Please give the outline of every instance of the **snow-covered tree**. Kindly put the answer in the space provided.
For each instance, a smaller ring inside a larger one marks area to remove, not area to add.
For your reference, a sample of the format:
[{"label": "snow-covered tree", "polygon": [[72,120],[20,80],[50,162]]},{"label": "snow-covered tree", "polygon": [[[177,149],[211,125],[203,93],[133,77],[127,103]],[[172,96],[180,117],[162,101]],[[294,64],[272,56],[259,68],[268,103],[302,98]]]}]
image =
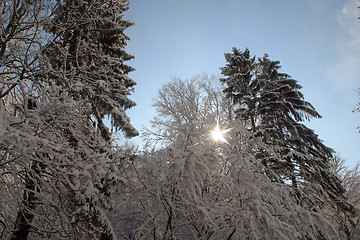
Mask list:
[{"label": "snow-covered tree", "polygon": [[225,160],[219,149],[203,144],[184,150],[180,145],[175,144],[170,147],[140,156],[129,162],[127,179],[123,178],[124,184],[116,204],[117,208],[113,215],[114,228],[118,236],[128,239],[261,239],[341,239],[332,223],[318,212],[308,210],[297,203],[294,197],[295,191],[287,185],[273,182],[259,170],[259,166],[253,166],[254,158],[244,153],[240,156],[236,154],[226,156],[226,162],[232,166],[226,173],[221,174],[222,164]]},{"label": "snow-covered tree", "polygon": [[136,104],[127,97],[131,94],[136,83],[126,75],[134,69],[124,63],[134,57],[125,52],[126,42],[130,38],[123,32],[129,27],[133,25],[133,23],[123,19],[123,14],[128,8],[128,1],[103,0],[99,1],[91,0],[70,0],[68,1],[60,1],[54,13],[54,17],[47,29],[55,36],[44,52],[50,65],[49,74],[55,80],[55,84],[62,87],[76,100],[84,100],[91,104],[93,115],[96,119],[98,127],[106,140],[110,140],[110,134],[103,122],[104,115],[110,115],[112,125],[117,130],[123,130],[127,137],[132,137],[139,134],[130,123],[125,111]]},{"label": "snow-covered tree", "polygon": [[[0,34],[0,98],[8,107],[12,102],[16,102],[16,90],[22,82],[36,82],[35,77],[39,69],[39,63],[37,53],[46,41],[41,33],[42,28],[50,14],[46,9],[51,9],[51,1],[33,1],[11,0],[9,1],[1,1],[0,4],[1,9]],[[16,108],[12,110],[16,113]]]},{"label": "snow-covered tree", "polygon": [[103,210],[110,207],[110,188],[118,179],[118,163],[125,157],[113,149],[110,132],[103,123],[103,116],[111,115],[113,127],[123,130],[128,137],[138,133],[131,125],[124,111],[135,104],[127,98],[135,83],[125,75],[133,69],[123,63],[132,58],[124,51],[128,37],[122,32],[132,24],[122,19],[124,13],[128,8],[128,1],[34,1],[0,1],[1,6],[0,107],[0,239],[24,239],[33,238],[56,239],[116,239],[114,232]]},{"label": "snow-covered tree", "polygon": [[297,191],[300,201],[304,201],[303,196],[308,195],[314,197],[311,201],[314,206],[322,205],[326,202],[346,212],[353,212],[353,207],[344,201],[344,188],[337,177],[330,170],[330,160],[332,156],[332,149],[326,147],[314,132],[303,124],[303,121],[321,117],[311,104],[305,100],[300,90],[301,86],[287,74],[278,72],[280,67],[278,61],[271,61],[267,55],[258,59],[251,57],[248,48],[244,52],[233,47],[233,53],[226,53],[225,57],[227,62],[226,66],[221,68],[223,77],[221,81],[226,85],[224,92],[233,104],[236,117],[248,122],[247,126],[254,138],[261,139],[256,148],[256,158],[260,161],[269,177],[275,181],[286,182],[291,182],[292,187]]},{"label": "snow-covered tree", "polygon": [[224,107],[220,94],[219,86],[216,82],[214,77],[200,76],[200,75],[188,80],[183,80],[175,78],[170,82],[166,84],[158,91],[158,95],[153,104],[158,114],[151,122],[153,130],[148,130],[143,133],[148,146],[153,146],[153,143],[165,145],[172,144],[179,140],[190,146],[197,143],[198,136],[206,136],[213,126],[214,121],[218,118],[223,116],[225,111],[223,111]]},{"label": "snow-covered tree", "polygon": [[[233,113],[217,84],[212,80],[198,77],[190,80],[175,79],[161,88],[154,104],[159,115],[153,120],[153,129],[145,134],[150,146],[160,145],[143,153],[132,154],[133,158],[122,165],[122,184],[117,187],[121,194],[117,195],[116,206],[111,218],[117,235],[125,239],[342,239],[344,235],[338,232],[331,218],[327,219],[322,212],[298,201],[296,190],[286,183],[272,181],[263,171],[263,165],[257,161],[254,149],[259,143],[245,127],[240,127],[242,121],[231,118]],[[223,127],[233,128],[227,132],[226,142],[214,142],[210,136],[211,131],[217,124],[217,119]]]},{"label": "snow-covered tree", "polygon": [[345,194],[348,200],[348,202],[358,209],[360,209],[360,163],[358,163],[353,167],[352,168],[345,165],[345,159],[344,159],[338,154],[336,154],[331,160],[331,171],[338,175],[342,183],[346,190]]}]

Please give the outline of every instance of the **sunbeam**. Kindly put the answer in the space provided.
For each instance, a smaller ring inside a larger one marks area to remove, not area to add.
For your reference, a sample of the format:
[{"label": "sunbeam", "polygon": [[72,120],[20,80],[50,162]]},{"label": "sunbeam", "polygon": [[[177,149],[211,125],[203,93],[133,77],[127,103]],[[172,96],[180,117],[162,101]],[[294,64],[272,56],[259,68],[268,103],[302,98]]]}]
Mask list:
[{"label": "sunbeam", "polygon": [[212,139],[216,142],[224,142],[228,144],[227,140],[225,138],[225,134],[231,130],[232,129],[224,129],[226,130],[221,129],[219,122],[219,120],[217,120],[217,123],[215,128],[211,131],[211,135]]}]

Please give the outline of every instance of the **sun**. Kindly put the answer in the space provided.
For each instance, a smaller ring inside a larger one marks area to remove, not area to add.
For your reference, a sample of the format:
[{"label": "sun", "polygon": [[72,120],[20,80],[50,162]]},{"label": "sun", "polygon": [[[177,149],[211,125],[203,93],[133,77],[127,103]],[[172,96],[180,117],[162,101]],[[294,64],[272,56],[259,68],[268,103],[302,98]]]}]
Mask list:
[{"label": "sun", "polygon": [[217,121],[216,127],[211,131],[211,135],[212,139],[216,142],[224,142],[228,144],[227,140],[225,138],[225,134],[231,130],[232,129],[228,129],[222,130],[220,126],[219,121]]}]

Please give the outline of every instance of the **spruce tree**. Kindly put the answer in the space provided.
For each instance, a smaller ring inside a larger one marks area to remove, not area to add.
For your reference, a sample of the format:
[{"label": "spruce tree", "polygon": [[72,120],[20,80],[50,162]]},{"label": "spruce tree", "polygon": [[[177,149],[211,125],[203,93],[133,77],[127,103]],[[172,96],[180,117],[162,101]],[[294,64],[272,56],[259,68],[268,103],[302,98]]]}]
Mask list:
[{"label": "spruce tree", "polygon": [[75,239],[117,239],[104,211],[111,206],[110,191],[111,187],[119,178],[117,167],[123,156],[113,148],[110,130],[105,126],[103,118],[107,115],[111,117],[111,125],[117,130],[122,129],[128,138],[137,134],[124,111],[136,104],[128,98],[136,83],[126,75],[134,69],[124,63],[132,58],[125,50],[128,37],[123,33],[132,23],[123,19],[123,14],[128,8],[128,1],[93,0],[85,1],[29,1],[16,0],[0,2],[2,8],[1,23],[1,37],[6,40],[0,46],[1,79],[0,89],[0,239],[22,239],[35,238],[58,239],[62,238]]},{"label": "spruce tree", "polygon": [[[88,110],[88,119],[96,124],[98,130],[104,140],[108,142],[112,140],[110,131],[103,122],[104,116],[109,116],[111,120],[111,126],[117,130],[122,130],[127,138],[138,135],[137,130],[130,124],[130,120],[125,111],[136,104],[127,97],[131,94],[136,83],[127,75],[134,69],[124,63],[134,58],[125,51],[126,43],[129,37],[123,32],[134,23],[123,19],[125,11],[129,10],[129,4],[127,0],[67,0],[59,2],[52,21],[47,31],[54,36],[54,41],[45,49],[45,59],[51,63],[50,80],[63,89],[66,94],[79,103],[85,105]],[[88,215],[92,222],[101,231],[101,239],[115,239],[114,235],[110,225],[106,222],[99,206],[90,207]],[[100,187],[112,183],[113,179],[103,179]],[[100,151],[101,154],[110,154],[106,151]],[[105,188],[103,194],[109,194]],[[103,188],[98,190],[102,192]]]},{"label": "spruce tree", "polygon": [[318,194],[322,195],[322,199],[314,201],[314,206],[329,199],[338,207],[346,211],[352,211],[352,207],[345,202],[343,195],[345,190],[337,177],[330,172],[330,160],[333,153],[332,149],[324,145],[312,129],[310,129],[302,123],[313,118],[321,118],[321,116],[309,102],[305,101],[299,84],[287,74],[278,72],[280,66],[278,61],[271,61],[266,54],[261,58],[251,57],[248,48],[244,52],[233,47],[233,53],[226,53],[225,57],[227,62],[226,66],[220,69],[224,77],[220,80],[225,84],[224,92],[227,98],[231,99],[237,118],[248,123],[248,130],[252,132],[253,137],[260,139],[255,152],[257,159],[264,165],[264,170],[272,180],[291,184],[298,193],[299,200],[304,196],[303,192],[309,192],[316,200]]},{"label": "spruce tree", "polygon": [[52,67],[52,76],[58,85],[62,87],[77,100],[84,100],[92,105],[91,113],[96,119],[98,127],[104,139],[110,140],[110,133],[103,121],[104,115],[111,116],[111,123],[115,130],[123,130],[127,137],[132,137],[138,135],[137,130],[131,125],[125,110],[135,106],[135,103],[128,98],[136,83],[126,75],[135,69],[124,63],[134,57],[125,51],[126,43],[129,37],[123,32],[134,23],[123,19],[123,13],[129,9],[129,4],[127,0],[116,1],[112,0],[68,0],[59,2],[54,18],[47,30],[54,35],[55,39],[46,50],[47,57]]}]

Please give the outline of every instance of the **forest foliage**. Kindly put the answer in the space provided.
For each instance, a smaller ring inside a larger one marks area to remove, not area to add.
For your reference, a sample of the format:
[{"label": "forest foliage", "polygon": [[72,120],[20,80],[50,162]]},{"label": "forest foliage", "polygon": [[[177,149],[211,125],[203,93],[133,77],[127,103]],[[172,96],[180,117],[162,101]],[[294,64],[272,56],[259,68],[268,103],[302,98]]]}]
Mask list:
[{"label": "forest foliage", "polygon": [[[236,48],[225,54],[226,65],[220,69],[222,75],[220,79],[203,75],[186,80],[175,78],[160,89],[153,105],[157,113],[151,123],[152,127],[143,131],[142,136],[146,144],[144,151],[139,151],[133,146],[118,146],[113,133],[120,130],[125,137],[137,136],[139,132],[132,126],[126,110],[136,105],[129,97],[137,84],[127,75],[135,69],[125,63],[133,58],[126,50],[128,38],[124,31],[135,24],[123,18],[129,7],[128,0],[10,0],[1,1],[0,88],[0,239],[260,239],[351,239],[357,222],[359,202],[359,167],[348,169],[341,158],[321,141],[314,131],[306,126],[305,121],[321,117],[312,105],[304,99],[300,84],[286,73],[280,73],[280,62],[270,60],[268,55],[258,58],[251,55],[248,49],[242,51]],[[223,135],[217,140],[210,137],[216,126]]]},{"label": "forest foliage", "polygon": [[112,146],[111,133],[103,120],[105,116],[110,116],[112,125],[116,130],[121,129],[128,136],[133,136],[138,134],[130,123],[125,110],[135,105],[128,97],[131,93],[135,84],[127,75],[133,69],[124,63],[133,57],[125,52],[127,37],[123,31],[133,23],[122,19],[123,14],[128,8],[128,1],[41,1],[13,0],[15,1],[1,1],[1,63],[0,108],[1,136],[0,140],[1,166],[1,212],[0,216],[1,226],[0,239],[23,239],[34,238],[57,239],[89,239],[93,238],[112,239],[116,238],[111,224],[105,214],[105,209],[111,207],[110,187],[117,182],[119,177],[117,163],[122,157],[121,153],[114,150]]}]

